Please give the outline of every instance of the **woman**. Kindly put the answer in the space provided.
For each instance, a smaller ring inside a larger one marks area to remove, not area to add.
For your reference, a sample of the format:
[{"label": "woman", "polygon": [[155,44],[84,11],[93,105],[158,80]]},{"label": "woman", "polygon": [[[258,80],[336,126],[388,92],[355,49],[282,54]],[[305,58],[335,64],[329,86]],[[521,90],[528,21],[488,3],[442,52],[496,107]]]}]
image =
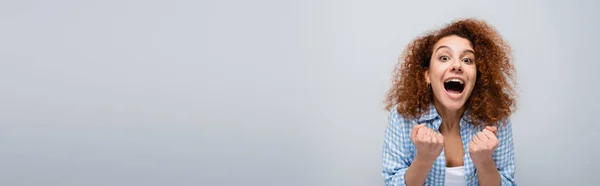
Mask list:
[{"label": "woman", "polygon": [[393,85],[386,99],[386,109],[391,112],[384,142],[383,155],[383,175],[387,185],[516,185],[514,178],[515,168],[511,124],[509,117],[515,108],[514,79],[514,68],[511,62],[511,55],[509,46],[491,26],[480,20],[465,19],[453,22],[445,27],[417,38],[409,44],[399,65],[394,72]]}]

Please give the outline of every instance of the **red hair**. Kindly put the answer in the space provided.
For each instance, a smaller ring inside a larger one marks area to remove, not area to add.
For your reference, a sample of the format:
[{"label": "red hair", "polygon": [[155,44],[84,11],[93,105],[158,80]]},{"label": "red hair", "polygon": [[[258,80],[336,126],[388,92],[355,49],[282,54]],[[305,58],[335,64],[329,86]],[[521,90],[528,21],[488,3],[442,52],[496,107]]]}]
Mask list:
[{"label": "red hair", "polygon": [[465,104],[466,109],[470,111],[474,125],[485,124],[490,124],[509,117],[516,107],[516,100],[514,74],[515,69],[511,61],[511,50],[507,43],[493,27],[481,20],[471,19],[464,19],[455,21],[440,29],[432,31],[413,40],[407,47],[393,72],[392,86],[385,100],[386,110],[391,110],[395,104],[398,113],[410,118],[416,118],[425,113],[428,109],[433,100],[433,92],[428,88],[423,74],[428,69],[433,51],[433,46],[443,37],[455,35],[469,40],[477,54],[475,62],[477,69],[476,82],[473,91]]}]

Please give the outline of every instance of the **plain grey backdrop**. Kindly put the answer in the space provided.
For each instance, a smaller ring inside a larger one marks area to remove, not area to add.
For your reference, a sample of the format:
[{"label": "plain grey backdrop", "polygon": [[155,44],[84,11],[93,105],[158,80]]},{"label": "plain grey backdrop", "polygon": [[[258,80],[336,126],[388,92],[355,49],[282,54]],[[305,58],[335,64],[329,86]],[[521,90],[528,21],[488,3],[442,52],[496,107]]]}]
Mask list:
[{"label": "plain grey backdrop", "polygon": [[388,112],[383,109],[383,99],[390,85],[391,73],[403,49],[415,37],[458,18],[473,17],[486,20],[497,28],[513,48],[520,93],[518,110],[513,116],[517,168],[516,179],[520,185],[595,185],[599,174],[597,122],[600,70],[600,24],[599,1],[513,1],[492,2],[470,1],[418,1],[377,0],[361,1],[324,0],[298,1],[259,0],[254,1],[232,0],[157,0],[151,1],[129,0],[78,1],[74,0],[0,1],[0,185],[14,186],[216,185],[381,185],[381,151]]}]

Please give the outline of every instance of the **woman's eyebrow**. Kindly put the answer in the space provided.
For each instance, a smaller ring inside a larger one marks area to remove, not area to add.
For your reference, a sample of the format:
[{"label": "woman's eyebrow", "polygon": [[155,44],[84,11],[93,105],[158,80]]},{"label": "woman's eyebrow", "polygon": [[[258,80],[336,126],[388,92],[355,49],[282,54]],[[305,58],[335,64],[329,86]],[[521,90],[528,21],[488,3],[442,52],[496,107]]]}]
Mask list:
[{"label": "woman's eyebrow", "polygon": [[452,50],[450,47],[443,45],[441,46],[440,46],[436,49],[435,53],[437,53],[437,51],[443,48],[446,48],[450,50],[451,52]]},{"label": "woman's eyebrow", "polygon": [[[437,54],[437,51],[443,48],[446,48],[450,50],[451,51],[453,50],[449,47],[444,45],[440,46],[436,49],[435,53],[436,52]],[[470,53],[474,55],[475,55],[475,52],[474,51],[470,49],[467,49],[462,52],[463,53]]]},{"label": "woman's eyebrow", "polygon": [[474,51],[470,49],[467,49],[462,52],[464,53],[470,53],[474,55],[475,55],[475,52]]}]

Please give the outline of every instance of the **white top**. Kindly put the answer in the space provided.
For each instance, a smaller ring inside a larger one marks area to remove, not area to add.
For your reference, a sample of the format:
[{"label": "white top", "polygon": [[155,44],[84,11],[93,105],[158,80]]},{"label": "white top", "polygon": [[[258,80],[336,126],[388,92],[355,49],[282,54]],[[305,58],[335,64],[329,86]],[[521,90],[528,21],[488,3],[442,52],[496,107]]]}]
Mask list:
[{"label": "white top", "polygon": [[465,176],[464,166],[459,166],[457,167],[446,167],[445,186],[464,186],[466,185]]}]

